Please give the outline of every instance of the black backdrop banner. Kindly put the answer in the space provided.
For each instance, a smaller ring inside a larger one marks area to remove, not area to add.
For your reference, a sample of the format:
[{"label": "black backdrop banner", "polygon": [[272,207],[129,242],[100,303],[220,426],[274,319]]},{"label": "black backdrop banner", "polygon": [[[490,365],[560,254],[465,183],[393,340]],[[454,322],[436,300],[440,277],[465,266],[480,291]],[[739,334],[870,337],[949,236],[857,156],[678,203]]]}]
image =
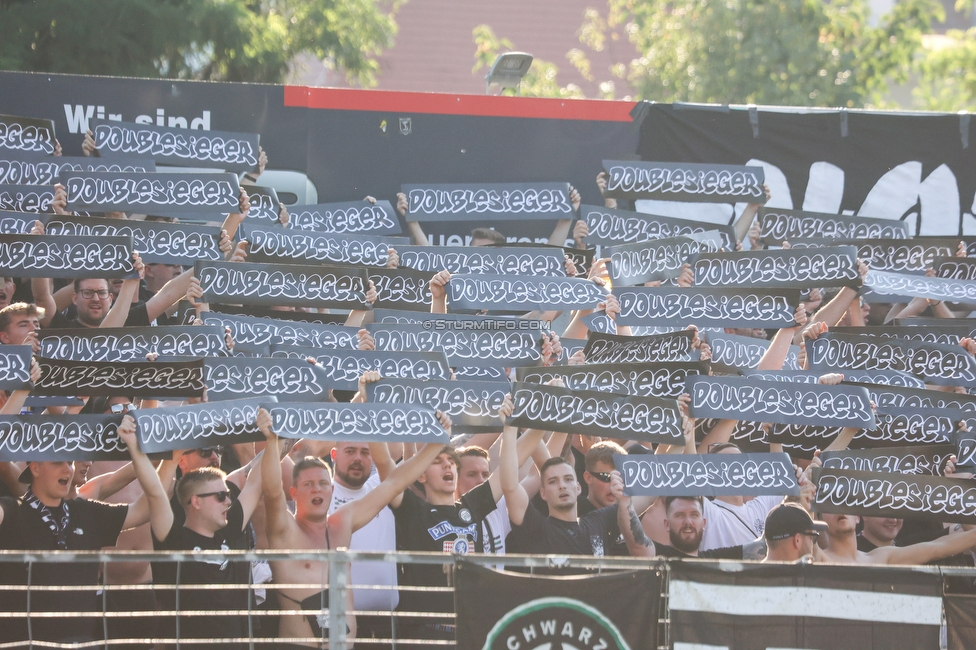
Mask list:
[{"label": "black backdrop banner", "polygon": [[457,619],[457,647],[466,649],[507,650],[514,648],[599,648],[606,650],[623,650],[657,647],[657,630],[662,580],[660,571],[621,572],[605,575],[584,575],[572,577],[540,577],[501,572],[461,562],[454,571]]},{"label": "black backdrop banner", "polygon": [[[101,116],[130,123],[137,120],[221,132],[259,133],[271,170],[288,176],[294,187],[315,189],[316,196],[303,193],[299,202],[360,201],[367,192],[383,201],[393,200],[402,183],[444,182],[569,182],[579,189],[584,204],[603,204],[592,177],[604,159],[632,159],[639,134],[638,154],[645,160],[763,166],[772,195],[771,207],[902,220],[922,235],[955,236],[975,223],[970,211],[976,188],[976,147],[970,145],[969,115],[827,110],[806,113],[759,109],[641,103],[630,120],[633,102],[502,97],[454,96],[305,87],[4,72],[0,74],[0,113],[52,120],[66,156],[79,155],[84,132]],[[463,244],[471,224],[444,222],[425,228],[435,243]],[[518,238],[547,238],[553,222],[521,223]],[[399,115],[412,131],[376,128],[379,114]],[[293,215],[295,197],[280,195]],[[483,220],[510,235],[503,222]]]},{"label": "black backdrop banner", "polygon": [[[943,583],[942,576],[889,567],[824,566],[819,564],[755,563],[731,571],[721,563],[672,563],[669,583],[670,631],[675,648],[756,650],[770,648],[855,648],[862,650],[934,647],[938,645]],[[973,647],[968,643],[957,647]]]},{"label": "black backdrop banner", "polygon": [[849,112],[843,109],[796,112],[738,107],[697,106],[642,103],[637,110],[641,126],[641,141],[637,152],[643,160],[764,165],[774,207],[837,214],[843,213],[907,221],[912,234],[945,236],[958,235],[976,223],[970,213],[976,189],[976,148],[970,140],[969,115],[893,113],[869,111]]}]

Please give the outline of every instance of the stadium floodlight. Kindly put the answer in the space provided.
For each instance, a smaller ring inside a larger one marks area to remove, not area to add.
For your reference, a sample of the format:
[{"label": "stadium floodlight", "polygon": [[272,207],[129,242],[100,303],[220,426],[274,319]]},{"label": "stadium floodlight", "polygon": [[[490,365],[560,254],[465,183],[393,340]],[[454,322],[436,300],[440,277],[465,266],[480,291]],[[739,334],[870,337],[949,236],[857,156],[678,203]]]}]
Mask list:
[{"label": "stadium floodlight", "polygon": [[533,60],[533,55],[523,52],[505,52],[498,56],[485,77],[486,85],[486,94],[489,94],[489,88],[492,83],[498,84],[502,89],[513,87],[517,88],[517,94],[520,94],[520,82],[529,69]]}]

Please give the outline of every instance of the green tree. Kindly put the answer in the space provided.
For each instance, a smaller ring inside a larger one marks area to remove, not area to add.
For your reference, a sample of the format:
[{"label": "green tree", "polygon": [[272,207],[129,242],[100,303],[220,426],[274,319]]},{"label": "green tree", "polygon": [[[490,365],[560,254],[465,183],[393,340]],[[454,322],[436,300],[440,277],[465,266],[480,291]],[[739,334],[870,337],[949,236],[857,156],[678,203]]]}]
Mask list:
[{"label": "green tree", "polygon": [[[617,64],[600,87],[603,97],[613,96],[613,79],[626,80],[638,99],[674,102],[748,103],[805,106],[861,106],[881,103],[889,83],[905,81],[913,68],[913,60],[932,21],[943,17],[943,9],[935,0],[902,0],[873,27],[868,22],[868,0],[609,0],[605,16],[595,9],[588,9],[579,33],[581,44],[593,52],[602,50],[609,39],[627,38],[639,54],[630,62]],[[553,74],[552,83],[523,84],[523,93],[565,97]],[[592,78],[588,56],[579,47],[566,54],[572,64],[588,79]]]},{"label": "green tree", "polygon": [[353,83],[373,86],[378,68],[376,56],[391,45],[396,29],[394,14],[402,0],[63,0],[25,1],[7,0],[0,5],[0,68],[12,70],[235,81],[282,82],[294,57],[307,51],[343,73]]},{"label": "green tree", "polygon": [[[534,58],[528,71],[521,81],[520,93],[525,96],[571,98],[580,98],[584,96],[582,90],[573,83],[563,87],[557,82],[558,68],[554,63]],[[476,62],[472,72],[477,73],[484,70],[486,74],[499,54],[517,49],[509,39],[498,37],[489,25],[479,25],[472,31],[476,48],[475,56]],[[517,94],[514,88],[502,89],[502,94]]]},{"label": "green tree", "polygon": [[976,27],[966,31],[952,30],[947,32],[944,39],[920,57],[918,68],[919,74],[918,84],[913,92],[918,107],[927,110],[956,112],[961,110],[976,111]]}]

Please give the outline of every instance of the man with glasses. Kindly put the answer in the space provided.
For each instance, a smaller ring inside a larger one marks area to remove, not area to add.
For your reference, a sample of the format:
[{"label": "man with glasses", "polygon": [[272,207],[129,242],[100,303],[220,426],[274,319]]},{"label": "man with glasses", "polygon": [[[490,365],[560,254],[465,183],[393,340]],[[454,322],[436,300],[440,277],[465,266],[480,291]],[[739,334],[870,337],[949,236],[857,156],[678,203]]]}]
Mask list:
[{"label": "man with glasses", "polygon": [[71,319],[59,312],[50,288],[50,280],[36,277],[32,283],[36,303],[45,310],[40,322],[42,327],[54,329],[81,328],[98,328],[112,307],[112,298],[107,279],[75,279],[71,301],[76,310],[76,317]]},{"label": "man with glasses", "polygon": [[613,454],[619,454],[623,455],[627,453],[619,444],[611,441],[604,440],[593,445],[586,453],[584,459],[585,470],[583,476],[584,481],[587,486],[587,496],[578,500],[577,512],[578,516],[583,516],[595,510],[615,504],[616,498],[611,489],[611,474],[616,468],[613,461]]},{"label": "man with glasses", "polygon": [[821,534],[827,530],[827,524],[813,521],[808,512],[797,504],[786,503],[774,507],[765,518],[764,535],[767,546],[767,553],[764,562],[795,562],[804,557],[813,555],[815,545]]},{"label": "man with glasses", "polygon": [[[247,550],[242,544],[243,533],[261,497],[261,464],[255,464],[238,498],[234,499],[226,481],[226,474],[218,468],[207,465],[186,472],[175,487],[176,498],[184,515],[183,525],[178,525],[169,497],[147,456],[139,449],[134,419],[127,414],[119,428],[119,436],[128,447],[138,479],[148,499],[154,549],[167,551],[230,550]],[[180,589],[179,594],[180,609],[186,611],[203,610],[231,611],[248,609],[248,585],[250,581],[250,562],[233,562],[208,558],[183,562],[179,568],[179,585],[228,585],[227,589]],[[247,619],[235,614],[179,617],[180,638],[238,638],[247,636]],[[169,563],[154,564],[153,578],[156,584],[177,584],[177,566]],[[185,648],[203,648],[206,644],[180,644]],[[188,456],[203,457],[195,451],[181,456],[181,461]],[[221,646],[232,648],[240,647],[232,644]]]}]

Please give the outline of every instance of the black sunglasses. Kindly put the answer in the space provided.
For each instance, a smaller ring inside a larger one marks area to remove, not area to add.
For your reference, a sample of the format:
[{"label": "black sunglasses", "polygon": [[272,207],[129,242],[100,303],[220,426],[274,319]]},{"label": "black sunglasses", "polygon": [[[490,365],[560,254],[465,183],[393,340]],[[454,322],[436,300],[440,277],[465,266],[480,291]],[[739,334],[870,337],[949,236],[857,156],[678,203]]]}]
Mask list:
[{"label": "black sunglasses", "polygon": [[111,405],[110,409],[113,414],[119,414],[137,410],[137,405],[129,403],[127,404],[115,404]]},{"label": "black sunglasses", "polygon": [[803,531],[802,533],[803,535],[810,536],[814,541],[818,540],[821,534],[820,532],[816,531]]},{"label": "black sunglasses", "polygon": [[605,483],[609,483],[611,479],[611,472],[591,472],[589,473],[600,481]]},{"label": "black sunglasses", "polygon": [[[229,491],[223,490],[223,491],[204,493],[193,495],[202,499],[211,496],[215,497],[218,502],[221,503],[225,502],[230,495]],[[189,500],[188,504],[192,502],[192,496],[190,502]]]},{"label": "black sunglasses", "polygon": [[207,458],[213,455],[220,456],[221,452],[220,447],[211,447],[207,448],[204,448],[186,451],[181,455],[185,456],[193,453],[197,453],[201,458]]}]

